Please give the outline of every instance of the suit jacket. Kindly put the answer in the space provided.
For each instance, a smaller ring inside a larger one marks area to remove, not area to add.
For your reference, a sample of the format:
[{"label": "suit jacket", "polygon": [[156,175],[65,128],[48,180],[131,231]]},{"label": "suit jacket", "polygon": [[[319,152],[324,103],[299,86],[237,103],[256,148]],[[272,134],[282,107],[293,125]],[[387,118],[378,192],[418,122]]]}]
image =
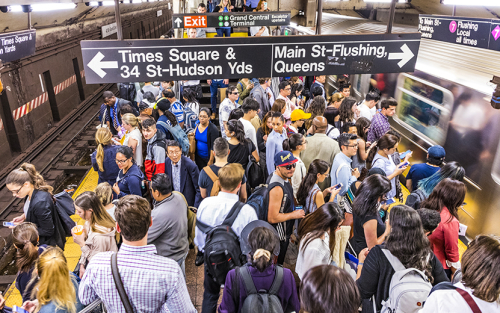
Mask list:
[{"label": "suit jacket", "polygon": [[[196,164],[190,159],[184,156],[181,157],[180,180],[180,191],[185,197],[187,201],[189,206],[193,206],[197,208],[202,200],[198,183],[199,175],[199,170]],[[168,157],[165,162],[165,172],[172,180],[172,184],[173,186],[172,169],[172,162]]]},{"label": "suit jacket", "polygon": [[[117,106],[117,115],[116,115],[120,124],[122,124],[121,116],[120,114],[121,108],[125,105],[130,105],[135,113],[132,113],[136,116],[139,116],[139,112],[137,106],[138,105],[131,104],[133,103],[125,99],[117,98],[118,101]],[[110,121],[110,129],[113,135],[117,135],[117,131],[114,127],[114,125],[111,116],[111,111],[108,105],[108,109],[106,111],[106,121]]]},{"label": "suit jacket", "polygon": [[33,192],[26,218],[26,222],[34,223],[37,227],[39,235],[39,244],[42,245],[44,244],[52,246],[58,246],[63,250],[66,241],[63,226],[58,214],[52,195],[47,192],[35,189]]},{"label": "suit jacket", "polygon": [[250,96],[254,98],[260,105],[260,109],[259,116],[262,121],[263,116],[271,109],[269,108],[271,108],[268,96],[267,94],[261,85],[258,85],[254,87],[250,93]]}]

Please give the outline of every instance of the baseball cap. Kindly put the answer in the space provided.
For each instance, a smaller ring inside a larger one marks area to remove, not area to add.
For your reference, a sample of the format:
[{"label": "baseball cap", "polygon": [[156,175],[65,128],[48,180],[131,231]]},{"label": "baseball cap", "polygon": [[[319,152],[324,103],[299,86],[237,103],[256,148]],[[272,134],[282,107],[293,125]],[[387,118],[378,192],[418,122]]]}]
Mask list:
[{"label": "baseball cap", "polygon": [[304,119],[308,119],[311,117],[311,113],[305,113],[303,110],[299,109],[295,109],[291,114],[291,122]]},{"label": "baseball cap", "polygon": [[275,166],[285,166],[293,164],[297,162],[298,161],[293,155],[290,151],[281,151],[275,155],[274,160]]},{"label": "baseball cap", "polygon": [[433,158],[438,159],[444,158],[446,154],[445,151],[445,150],[442,146],[438,145],[437,145],[430,147],[428,150],[429,157]]},{"label": "baseball cap", "polygon": [[[242,253],[242,254],[247,255],[252,252],[250,246],[248,242],[248,237],[252,230],[253,230],[258,227],[264,227],[269,229],[274,233],[277,238],[279,243],[279,237],[277,232],[276,229],[267,222],[260,220],[254,220],[245,226],[242,231],[240,237],[240,246]],[[278,256],[280,252],[280,246],[281,245],[277,244],[273,252],[274,255]]]}]

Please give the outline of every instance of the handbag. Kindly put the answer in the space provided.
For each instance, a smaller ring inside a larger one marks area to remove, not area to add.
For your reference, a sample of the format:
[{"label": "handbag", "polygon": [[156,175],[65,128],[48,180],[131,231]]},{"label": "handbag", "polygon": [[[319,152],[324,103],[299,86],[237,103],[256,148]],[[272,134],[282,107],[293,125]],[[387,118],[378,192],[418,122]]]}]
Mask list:
[{"label": "handbag", "polygon": [[196,141],[195,137],[198,126],[198,124],[194,130],[194,131],[188,133],[189,145],[190,145],[188,155],[193,161],[195,160],[196,146]]},{"label": "handbag", "polygon": [[[352,209],[352,205],[349,201],[349,198],[347,192],[346,195],[342,196],[341,195],[337,195],[337,202],[339,206],[344,212],[344,221],[342,225],[345,226],[350,226],[352,227],[353,222]],[[343,167],[348,166],[348,165],[344,163],[339,166],[336,172],[336,179],[338,179],[338,175],[340,171]]]},{"label": "handbag", "polygon": [[120,276],[117,264],[117,253],[113,253],[111,257],[111,268],[112,272],[113,280],[117,289],[122,303],[127,313],[132,313],[134,312],[128,297],[125,291],[123,283]]},{"label": "handbag", "polygon": [[96,126],[96,129],[105,128],[107,128],[108,127],[106,123],[105,122],[108,108],[106,108],[102,116],[102,119],[100,124]]},{"label": "handbag", "polygon": [[259,163],[257,163],[255,159],[252,155],[251,149],[252,147],[252,142],[249,140],[247,140],[247,145],[249,153],[249,161],[246,170],[247,185],[251,188],[255,188],[261,184],[265,183],[265,178],[262,170]]}]

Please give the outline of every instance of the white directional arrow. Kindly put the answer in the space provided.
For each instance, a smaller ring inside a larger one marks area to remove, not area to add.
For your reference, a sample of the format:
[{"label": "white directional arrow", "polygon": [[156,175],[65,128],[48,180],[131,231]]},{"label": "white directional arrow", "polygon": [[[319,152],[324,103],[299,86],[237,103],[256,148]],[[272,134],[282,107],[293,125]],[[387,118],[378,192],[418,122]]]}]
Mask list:
[{"label": "white directional arrow", "polygon": [[393,59],[400,60],[397,65],[401,68],[408,63],[414,56],[414,54],[409,47],[405,44],[401,47],[402,53],[389,53],[389,55],[388,59],[391,60],[395,60]]},{"label": "white directional arrow", "polygon": [[118,62],[116,61],[103,61],[101,60],[105,57],[104,56],[101,52],[98,52],[92,60],[88,63],[88,67],[91,69],[98,75],[102,78],[107,74],[106,72],[101,69],[107,68],[108,69],[114,68],[118,68]]},{"label": "white directional arrow", "polygon": [[178,16],[177,19],[173,22],[177,24],[177,28],[180,28],[180,23],[181,25],[182,21]]}]

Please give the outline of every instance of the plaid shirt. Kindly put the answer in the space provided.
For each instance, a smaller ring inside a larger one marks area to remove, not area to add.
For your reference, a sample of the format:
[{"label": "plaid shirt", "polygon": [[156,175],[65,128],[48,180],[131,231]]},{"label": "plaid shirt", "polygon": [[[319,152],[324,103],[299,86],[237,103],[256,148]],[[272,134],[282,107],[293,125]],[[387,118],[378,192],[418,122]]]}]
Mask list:
[{"label": "plaid shirt", "polygon": [[[197,312],[190,299],[185,281],[180,267],[176,262],[168,258],[157,255],[157,251],[154,245],[136,247],[123,244],[118,253],[118,266],[125,290],[133,307],[135,312]],[[108,311],[114,313],[121,312],[126,313],[113,280],[111,268],[111,256],[113,252],[103,252],[95,255],[89,263],[79,288],[79,297],[82,304],[87,305],[99,298],[103,301]]]},{"label": "plaid shirt", "polygon": [[371,125],[367,137],[367,141],[373,143],[377,141],[378,140],[390,130],[390,125],[388,119],[388,117],[383,114],[379,112],[372,118]]}]

